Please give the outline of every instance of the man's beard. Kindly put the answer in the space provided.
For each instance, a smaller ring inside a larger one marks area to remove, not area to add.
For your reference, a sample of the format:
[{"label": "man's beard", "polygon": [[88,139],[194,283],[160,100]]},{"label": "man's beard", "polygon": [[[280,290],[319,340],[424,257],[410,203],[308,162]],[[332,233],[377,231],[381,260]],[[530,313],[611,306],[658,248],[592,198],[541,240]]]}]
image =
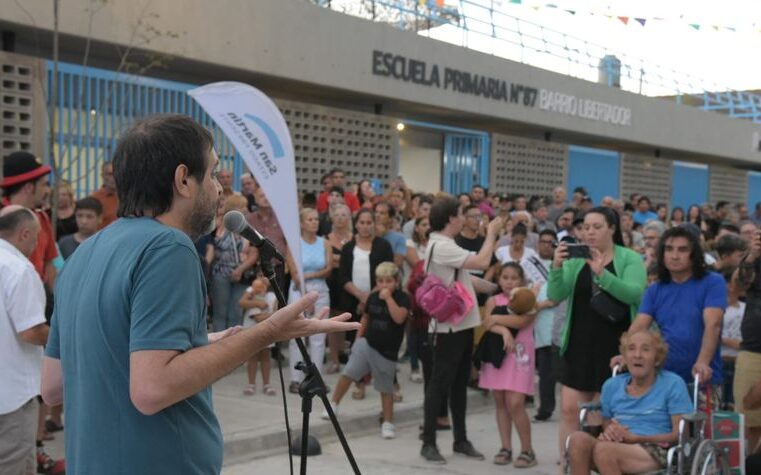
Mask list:
[{"label": "man's beard", "polygon": [[194,241],[201,237],[214,231],[216,223],[215,219],[218,201],[212,199],[203,191],[198,197],[195,203],[192,211],[188,219],[187,228],[189,231],[191,239]]}]

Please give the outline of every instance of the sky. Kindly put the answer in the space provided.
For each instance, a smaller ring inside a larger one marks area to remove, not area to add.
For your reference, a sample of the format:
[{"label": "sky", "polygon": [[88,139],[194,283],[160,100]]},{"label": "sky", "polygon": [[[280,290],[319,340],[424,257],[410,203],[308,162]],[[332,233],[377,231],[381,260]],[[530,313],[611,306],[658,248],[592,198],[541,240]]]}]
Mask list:
[{"label": "sky", "polygon": [[[704,91],[747,90],[761,90],[761,0],[521,0],[519,5],[510,0],[445,0],[444,4],[464,15],[470,31],[466,32],[454,25],[440,26],[419,34],[584,79],[597,80],[599,59],[608,54],[614,54],[622,63],[622,89],[649,95],[673,95],[677,93],[700,93]],[[333,0],[333,8],[338,10],[356,8],[357,0]],[[617,17],[628,17],[627,25]],[[644,26],[634,18],[644,19]]]}]

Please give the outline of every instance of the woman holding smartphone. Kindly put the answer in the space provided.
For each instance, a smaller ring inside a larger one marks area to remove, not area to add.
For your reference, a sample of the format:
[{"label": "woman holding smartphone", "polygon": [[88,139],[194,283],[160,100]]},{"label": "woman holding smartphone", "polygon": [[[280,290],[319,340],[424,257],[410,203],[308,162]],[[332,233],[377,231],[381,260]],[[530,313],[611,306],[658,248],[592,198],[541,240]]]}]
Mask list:
[{"label": "woman holding smartphone", "polygon": [[[646,272],[640,256],[623,245],[618,215],[613,209],[599,206],[586,213],[580,238],[589,248],[589,258],[571,257],[567,243],[561,241],[556,250],[548,280],[547,295],[550,300],[558,302],[568,299],[566,318],[562,331],[560,348],[561,368],[560,372],[562,416],[559,434],[561,459],[566,436],[578,429],[578,404],[598,398],[603,383],[610,375],[609,360],[618,353],[619,340],[635,316],[646,285]],[[607,307],[623,318],[614,322],[601,313],[600,296],[592,297],[603,291]],[[574,254],[583,253],[584,249],[576,248]]]}]

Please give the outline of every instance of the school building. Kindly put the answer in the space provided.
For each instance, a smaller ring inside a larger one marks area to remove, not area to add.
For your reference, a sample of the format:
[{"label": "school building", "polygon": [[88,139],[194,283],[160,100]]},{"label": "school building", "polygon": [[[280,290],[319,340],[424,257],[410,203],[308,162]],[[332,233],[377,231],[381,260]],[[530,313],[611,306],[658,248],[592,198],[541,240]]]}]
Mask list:
[{"label": "school building", "polygon": [[[0,2],[0,155],[25,148],[48,158],[52,147],[63,174],[82,195],[99,187],[98,164],[111,157],[119,132],[140,115],[162,112],[185,112],[215,130],[219,154],[237,177],[244,169],[234,149],[186,92],[194,87],[214,81],[241,81],[259,88],[275,100],[288,122],[294,143],[298,184],[302,191],[319,191],[321,175],[334,166],[343,168],[352,183],[368,177],[382,184],[401,174],[414,190],[461,192],[479,182],[493,191],[547,195],[555,185],[585,186],[596,202],[605,195],[624,196],[636,191],[673,206],[721,200],[754,204],[761,200],[761,127],[755,122],[759,96],[723,91],[697,91],[653,97],[627,90],[615,57],[587,55],[586,61],[600,65],[598,81],[558,73],[419,34],[420,30],[467,24],[463,12],[442,2],[421,2],[412,12],[409,2],[376,2],[385,15],[397,8],[398,18],[364,18],[341,12],[324,0],[225,0],[220,2],[156,0],[151,2],[70,0],[59,4],[59,63],[52,62],[54,12],[51,2]],[[51,119],[55,130],[54,141],[47,140]]]}]

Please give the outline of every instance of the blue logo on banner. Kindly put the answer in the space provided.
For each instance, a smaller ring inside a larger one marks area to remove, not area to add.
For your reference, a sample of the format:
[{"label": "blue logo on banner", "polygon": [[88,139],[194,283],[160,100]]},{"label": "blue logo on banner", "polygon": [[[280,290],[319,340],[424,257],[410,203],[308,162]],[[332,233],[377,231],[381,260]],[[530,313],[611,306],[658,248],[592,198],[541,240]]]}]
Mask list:
[{"label": "blue logo on banner", "polygon": [[277,135],[273,129],[264,121],[258,117],[251,114],[245,114],[244,116],[252,121],[258,125],[264,132],[268,139],[272,145],[273,153],[276,158],[282,158],[285,154],[283,147]]}]

